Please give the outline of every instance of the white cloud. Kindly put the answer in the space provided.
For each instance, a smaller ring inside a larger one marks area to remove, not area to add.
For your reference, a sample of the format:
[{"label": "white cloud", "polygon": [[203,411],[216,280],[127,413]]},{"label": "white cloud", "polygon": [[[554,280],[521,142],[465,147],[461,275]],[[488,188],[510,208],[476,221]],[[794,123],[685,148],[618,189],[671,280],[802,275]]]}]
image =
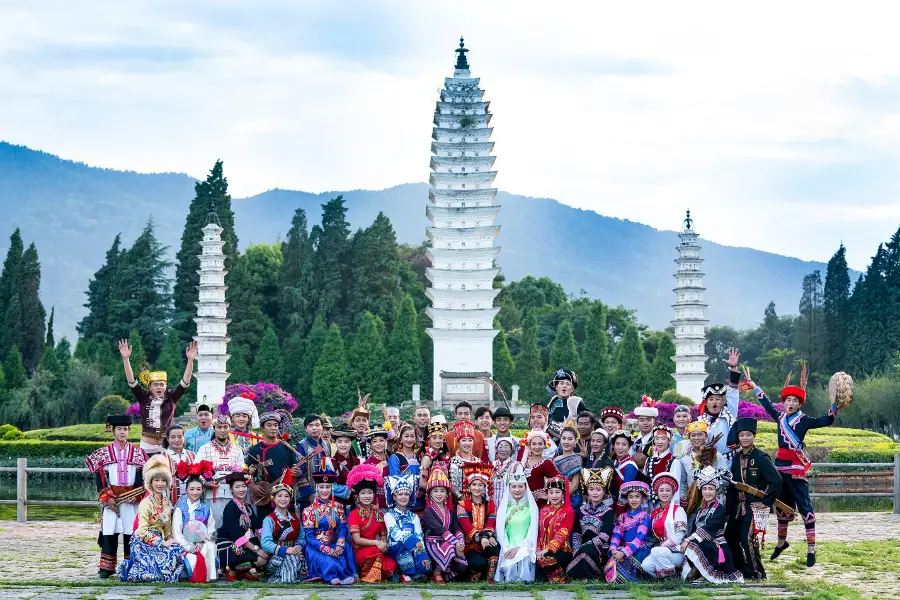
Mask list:
[{"label": "white cloud", "polygon": [[[26,8],[0,8],[0,93],[5,98],[0,127],[6,139],[100,166],[145,171],[185,171],[200,178],[218,157],[224,159],[234,195],[249,195],[275,186],[312,191],[380,187],[427,179],[431,116],[437,89],[451,72],[456,38],[465,33],[475,76],[480,76],[493,107],[499,187],[669,229],[677,228],[686,206],[692,208],[702,234],[716,241],[825,261],[843,239],[852,265],[863,269],[875,247],[900,225],[894,198],[900,179],[891,167],[900,146],[900,109],[856,101],[846,86],[891,87],[900,77],[900,42],[894,32],[894,3],[829,4],[820,2],[729,4],[715,2],[562,4],[551,14],[546,3],[275,3],[93,3],[71,8],[55,3],[29,3]],[[821,185],[834,166],[834,188]]]}]

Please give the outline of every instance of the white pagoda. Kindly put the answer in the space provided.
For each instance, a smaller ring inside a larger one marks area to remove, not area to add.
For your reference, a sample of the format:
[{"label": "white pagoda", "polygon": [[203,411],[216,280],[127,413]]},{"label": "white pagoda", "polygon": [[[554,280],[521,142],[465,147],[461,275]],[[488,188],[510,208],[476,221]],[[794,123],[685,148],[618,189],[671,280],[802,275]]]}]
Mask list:
[{"label": "white pagoda", "polygon": [[491,388],[477,378],[493,373],[492,340],[498,332],[493,326],[493,320],[499,309],[492,305],[499,290],[493,288],[493,281],[499,270],[494,263],[500,249],[492,244],[500,228],[494,223],[500,207],[492,203],[498,190],[492,186],[496,175],[493,166],[489,103],[484,100],[479,78],[471,77],[463,41],[461,37],[453,76],[446,78],[435,108],[431,148],[431,187],[426,213],[431,225],[426,232],[430,247],[427,254],[431,265],[425,273],[432,286],[425,291],[433,304],[427,310],[434,326],[426,331],[434,341],[434,402],[436,407],[466,399],[476,405],[492,401]]},{"label": "white pagoda", "polygon": [[227,345],[230,339],[227,335],[227,309],[228,305],[225,301],[226,286],[224,280],[226,274],[223,249],[225,243],[221,238],[223,229],[219,224],[215,210],[211,209],[208,224],[202,229],[203,237],[201,242],[202,252],[198,257],[200,261],[200,280],[198,288],[199,294],[195,319],[197,330],[194,340],[198,343],[197,367],[193,375],[197,380],[197,401],[216,405],[221,404],[225,393],[226,382],[230,374],[226,370],[226,363],[230,355],[227,354]]},{"label": "white pagoda", "polygon": [[675,332],[674,342],[676,351],[673,359],[676,365],[674,376],[677,392],[699,403],[701,399],[700,393],[706,378],[705,365],[707,357],[705,351],[706,338],[705,334],[708,323],[705,316],[703,277],[701,266],[703,260],[700,256],[701,247],[698,242],[699,234],[695,231],[689,209],[679,234],[680,242],[677,248],[678,256],[675,260],[677,267],[675,275],[676,282],[675,293],[675,318],[672,322]]}]

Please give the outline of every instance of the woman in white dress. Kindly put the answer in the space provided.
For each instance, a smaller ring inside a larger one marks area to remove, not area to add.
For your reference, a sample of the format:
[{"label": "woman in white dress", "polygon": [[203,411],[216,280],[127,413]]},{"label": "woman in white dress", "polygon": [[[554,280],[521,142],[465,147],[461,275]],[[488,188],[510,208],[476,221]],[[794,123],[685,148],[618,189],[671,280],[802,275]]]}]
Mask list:
[{"label": "woman in white dress", "polygon": [[520,463],[514,463],[510,468],[507,478],[506,490],[497,512],[497,535],[500,545],[500,558],[495,579],[497,583],[517,581],[528,582],[534,581],[539,521],[539,513],[537,505],[528,486],[524,466]]},{"label": "woman in white dress", "polygon": [[211,477],[213,473],[211,463],[204,461],[187,467],[187,474],[184,468],[180,469],[179,476],[184,475],[185,494],[181,497],[173,512],[173,537],[183,550],[185,570],[183,576],[191,582],[200,583],[215,581],[217,573],[216,522],[209,506],[201,500],[207,475]]}]

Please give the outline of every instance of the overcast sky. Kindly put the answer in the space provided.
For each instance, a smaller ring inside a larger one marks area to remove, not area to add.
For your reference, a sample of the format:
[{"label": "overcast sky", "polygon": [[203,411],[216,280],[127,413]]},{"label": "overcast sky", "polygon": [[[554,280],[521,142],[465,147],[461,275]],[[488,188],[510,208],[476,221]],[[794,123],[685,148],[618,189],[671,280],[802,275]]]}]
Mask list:
[{"label": "overcast sky", "polygon": [[438,89],[452,72],[459,35],[465,34],[473,74],[480,78],[492,107],[498,187],[511,192],[543,197],[665,229],[676,229],[689,206],[703,238],[824,262],[844,240],[852,268],[864,269],[880,241],[887,240],[900,224],[900,41],[896,3],[758,2],[736,3],[541,3],[530,9],[526,2],[248,2],[244,1],[28,2],[0,3],[0,138],[97,166],[146,172],[178,171],[202,178],[217,158],[223,158],[233,196],[247,196],[275,187],[316,192],[362,188],[379,189],[406,182],[427,180],[432,115]]}]

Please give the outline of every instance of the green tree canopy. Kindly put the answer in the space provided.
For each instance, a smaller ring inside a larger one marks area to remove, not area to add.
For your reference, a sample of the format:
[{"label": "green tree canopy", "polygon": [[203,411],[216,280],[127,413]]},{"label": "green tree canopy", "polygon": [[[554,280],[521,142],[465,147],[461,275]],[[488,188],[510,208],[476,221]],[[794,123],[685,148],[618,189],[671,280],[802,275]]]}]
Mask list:
[{"label": "green tree canopy", "polygon": [[420,345],[417,317],[411,295],[406,295],[399,304],[396,315],[388,346],[387,366],[389,386],[388,392],[389,398],[392,402],[399,402],[410,398],[412,385],[422,381],[422,363],[419,351]]},{"label": "green tree canopy", "polygon": [[344,345],[340,329],[337,324],[332,324],[327,331],[321,353],[315,367],[312,380],[312,406],[301,406],[302,411],[315,412],[328,412],[339,414],[351,407],[353,399],[350,394],[347,384],[347,368]]}]

